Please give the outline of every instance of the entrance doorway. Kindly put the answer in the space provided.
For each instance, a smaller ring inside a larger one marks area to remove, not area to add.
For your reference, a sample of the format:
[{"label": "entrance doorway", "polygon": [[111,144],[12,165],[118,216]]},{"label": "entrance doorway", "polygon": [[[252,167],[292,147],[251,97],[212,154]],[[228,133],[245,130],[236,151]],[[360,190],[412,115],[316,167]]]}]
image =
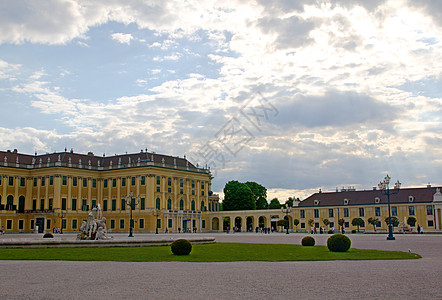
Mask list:
[{"label": "entrance doorway", "polygon": [[44,225],[45,227],[44,222],[45,224],[44,220],[46,219],[42,218],[36,218],[36,228],[38,228],[38,233],[43,233],[44,231]]}]

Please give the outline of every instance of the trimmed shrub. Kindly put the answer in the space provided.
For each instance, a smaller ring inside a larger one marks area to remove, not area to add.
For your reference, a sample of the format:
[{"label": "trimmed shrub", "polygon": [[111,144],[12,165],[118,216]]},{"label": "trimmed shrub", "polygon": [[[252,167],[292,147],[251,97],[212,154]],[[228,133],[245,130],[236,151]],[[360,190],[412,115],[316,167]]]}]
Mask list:
[{"label": "trimmed shrub", "polygon": [[347,236],[340,234],[333,234],[327,241],[327,246],[330,251],[335,252],[345,252],[349,250],[351,245],[351,241]]},{"label": "trimmed shrub", "polygon": [[302,240],[301,242],[302,246],[314,246],[315,244],[315,239],[313,237],[309,236],[305,236]]},{"label": "trimmed shrub", "polygon": [[53,234],[51,233],[45,233],[43,237],[44,238],[54,238]]},{"label": "trimmed shrub", "polygon": [[356,233],[356,230],[354,229],[350,232],[352,233]]},{"label": "trimmed shrub", "polygon": [[187,255],[191,253],[192,247],[191,243],[188,240],[184,239],[176,239],[171,245],[171,250],[174,255]]}]

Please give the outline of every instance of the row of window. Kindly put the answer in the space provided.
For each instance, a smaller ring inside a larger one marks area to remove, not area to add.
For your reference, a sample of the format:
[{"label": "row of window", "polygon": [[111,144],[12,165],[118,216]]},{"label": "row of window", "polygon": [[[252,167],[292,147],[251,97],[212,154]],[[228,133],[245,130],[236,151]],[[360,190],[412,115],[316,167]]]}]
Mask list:
[{"label": "row of window", "polygon": [[[138,219],[137,223],[139,229],[145,229],[145,219]],[[12,220],[8,219],[10,220],[6,220],[6,230],[12,230]],[[18,230],[24,230],[24,220],[18,220]],[[77,229],[78,225],[78,220],[73,218],[72,223],[72,228],[73,230]],[[119,229],[125,229],[125,220],[120,218],[119,223]],[[67,224],[66,219],[63,219],[61,223],[61,229],[67,229]],[[110,219],[110,229],[115,229],[115,219]],[[51,227],[51,220],[47,218],[46,223],[46,228],[49,230]],[[173,228],[173,219],[168,219],[168,228]],[[34,220],[31,220],[30,225],[30,229],[33,230],[35,225]],[[161,219],[157,219],[157,227],[161,229]],[[192,226],[196,228],[196,220],[193,220]],[[202,220],[202,228],[205,228],[205,220]],[[131,228],[135,227],[133,223]]]},{"label": "row of window", "polygon": [[[430,227],[434,227],[434,221],[432,220],[427,220],[427,226]],[[350,222],[349,221],[345,221],[344,223],[344,227],[347,228],[351,227],[350,226]],[[302,229],[306,229],[306,223],[302,222],[300,224],[300,228]],[[320,224],[319,222],[315,222],[314,225],[315,228],[320,228]],[[333,228],[335,226],[334,222],[330,222],[329,227],[329,228]],[[381,227],[382,225],[382,223],[380,222],[376,224],[376,227]],[[362,222],[360,226],[360,227],[364,228],[365,226],[365,222]],[[396,225],[395,227],[397,227]]]},{"label": "row of window", "polygon": [[[408,215],[411,216],[415,216],[415,207],[413,206],[408,206]],[[427,204],[426,209],[426,214],[429,215],[433,215],[433,206]],[[391,214],[392,216],[396,216],[398,215],[398,211],[397,206],[391,206]],[[365,217],[365,209],[364,207],[360,207],[358,208],[359,212],[359,217]],[[329,210],[328,208],[328,217],[333,219],[334,215],[334,209],[330,208]],[[381,207],[375,207],[375,216],[381,216]],[[342,217],[349,217],[349,208],[343,208],[343,212],[344,216]],[[301,219],[305,218],[305,210],[301,208],[300,213],[300,217]],[[319,218],[319,209],[314,209],[314,218]]]},{"label": "row of window", "polygon": [[[108,181],[111,181],[112,188],[117,186],[117,180],[118,179],[114,178],[109,180],[104,178],[103,183],[104,188],[107,188],[109,186]],[[146,185],[146,176],[139,176],[140,185]],[[8,180],[8,185],[13,186],[14,184],[14,177],[9,175]],[[72,177],[72,186],[78,186],[78,177]],[[82,186],[87,188],[88,184],[88,178],[82,178]],[[41,187],[46,185],[46,177],[41,177],[40,183]],[[127,186],[127,178],[123,177],[121,180],[121,186]],[[20,182],[20,186],[25,186],[25,178],[20,176],[19,180]],[[131,177],[130,181],[132,186],[136,186],[136,177]],[[62,185],[67,185],[67,176],[62,176]],[[35,188],[38,184],[38,178],[33,178],[33,185]],[[203,197],[204,195],[205,183],[201,181],[201,187]],[[49,185],[53,185],[54,181],[53,176],[49,176]],[[96,189],[96,179],[92,179],[92,187]],[[184,188],[184,180],[180,178],[180,188]],[[157,185],[160,185],[161,181],[161,177],[157,175]],[[168,186],[172,186],[172,178],[168,177]],[[193,190],[195,187],[195,182],[196,181],[192,180],[191,185]],[[0,175],[0,186],[2,182],[2,177]],[[180,193],[183,194],[183,189],[180,189]],[[168,192],[171,192],[171,188],[168,188]],[[157,186],[157,191],[159,192],[158,187]]]}]

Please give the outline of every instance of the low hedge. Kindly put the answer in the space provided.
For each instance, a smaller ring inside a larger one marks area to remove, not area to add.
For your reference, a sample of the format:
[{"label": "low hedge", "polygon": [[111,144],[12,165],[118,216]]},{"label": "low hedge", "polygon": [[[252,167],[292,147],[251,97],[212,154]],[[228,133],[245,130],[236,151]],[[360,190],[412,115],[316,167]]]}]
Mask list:
[{"label": "low hedge", "polygon": [[184,239],[176,239],[171,245],[171,250],[174,255],[187,255],[191,253],[192,247],[191,243],[188,240]]},{"label": "low hedge", "polygon": [[43,237],[44,238],[54,238],[53,234],[51,233],[45,233]]},{"label": "low hedge", "polygon": [[330,251],[335,252],[345,252],[349,250],[351,245],[351,240],[346,236],[342,234],[333,234],[327,241],[327,246]]},{"label": "low hedge", "polygon": [[305,236],[302,240],[301,242],[302,246],[314,246],[315,244],[315,239],[313,237],[309,236]]}]

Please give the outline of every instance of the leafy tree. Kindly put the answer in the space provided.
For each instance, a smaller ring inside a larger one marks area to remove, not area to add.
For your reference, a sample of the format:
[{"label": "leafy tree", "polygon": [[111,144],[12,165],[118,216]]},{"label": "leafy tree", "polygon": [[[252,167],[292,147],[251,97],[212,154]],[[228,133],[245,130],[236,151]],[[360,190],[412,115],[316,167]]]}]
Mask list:
[{"label": "leafy tree", "polygon": [[296,228],[296,232],[297,230],[297,226],[299,225],[300,221],[298,219],[294,219],[294,224]]},{"label": "leafy tree", "polygon": [[268,207],[268,209],[280,209],[281,207],[281,205],[278,199],[279,198],[273,198],[270,203]]},{"label": "leafy tree", "polygon": [[307,222],[310,227],[312,227],[314,223],[314,220],[313,219],[309,219],[308,222]]},{"label": "leafy tree", "polygon": [[268,205],[267,198],[267,189],[263,186],[255,182],[246,182],[245,184],[250,188],[254,196],[256,209],[266,209]]},{"label": "leafy tree", "polygon": [[230,181],[225,185],[224,192],[223,211],[240,210],[254,210],[256,207],[256,205],[253,193],[249,187],[245,184],[237,181]]},{"label": "leafy tree", "polygon": [[[391,224],[395,227],[397,227],[399,225],[399,221],[397,217],[393,216],[391,218]],[[388,227],[389,222],[389,218],[387,217],[386,216],[385,221]]]},{"label": "leafy tree", "polygon": [[279,221],[278,219],[277,226],[281,226],[285,227],[286,225],[286,220],[284,219],[280,219]]},{"label": "leafy tree", "polygon": [[367,220],[369,224],[373,225],[374,230],[376,233],[376,226],[380,224],[380,223],[379,219],[371,217]]},{"label": "leafy tree", "polygon": [[293,207],[295,201],[297,202],[301,200],[299,198],[295,198],[289,197],[287,201],[286,200],[285,205],[288,205],[289,207]]},{"label": "leafy tree", "polygon": [[412,216],[410,216],[409,218],[408,216],[407,223],[408,225],[412,227],[414,227],[416,223],[416,218]]},{"label": "leafy tree", "polygon": [[364,220],[361,218],[354,218],[352,221],[352,225],[355,226],[359,227],[358,228],[357,230],[359,233],[359,228],[360,226],[364,226]]},{"label": "leafy tree", "polygon": [[323,221],[322,221],[325,226],[328,227],[330,223],[331,222],[327,219],[323,219]]},{"label": "leafy tree", "polygon": [[344,226],[345,222],[345,220],[341,218],[341,219],[338,220],[338,223],[341,227]]}]

